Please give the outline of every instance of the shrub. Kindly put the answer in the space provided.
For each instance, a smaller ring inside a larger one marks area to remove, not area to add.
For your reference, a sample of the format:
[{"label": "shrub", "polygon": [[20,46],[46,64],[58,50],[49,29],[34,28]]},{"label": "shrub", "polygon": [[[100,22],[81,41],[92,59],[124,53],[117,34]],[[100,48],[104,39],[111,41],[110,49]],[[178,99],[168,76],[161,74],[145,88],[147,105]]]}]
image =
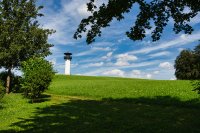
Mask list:
[{"label": "shrub", "polygon": [[52,80],[53,76],[55,73],[53,70],[52,64],[47,61],[43,58],[39,58],[35,57],[34,58],[30,58],[29,60],[22,62],[21,69],[23,73],[22,88],[24,92],[24,96],[32,99],[32,102],[40,96],[42,92],[43,92],[47,89],[50,84],[50,83]]}]

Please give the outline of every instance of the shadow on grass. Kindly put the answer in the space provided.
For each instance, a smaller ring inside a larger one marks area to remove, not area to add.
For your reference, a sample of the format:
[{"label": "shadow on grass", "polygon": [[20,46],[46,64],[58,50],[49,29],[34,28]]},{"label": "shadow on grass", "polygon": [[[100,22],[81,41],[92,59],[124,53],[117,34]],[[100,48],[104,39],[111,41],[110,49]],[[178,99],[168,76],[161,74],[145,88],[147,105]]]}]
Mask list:
[{"label": "shadow on grass", "polygon": [[0,110],[4,109],[3,108],[3,104],[0,100]]},{"label": "shadow on grass", "polygon": [[51,97],[52,96],[47,94],[43,94],[38,98],[33,100],[31,99],[30,98],[29,103],[40,103],[52,100],[50,99]]},{"label": "shadow on grass", "polygon": [[51,132],[58,133],[63,132],[72,133],[70,132],[99,133],[116,133],[120,132],[129,133],[170,133],[174,132],[179,133],[195,133],[200,132],[200,103],[199,99],[195,99],[191,101],[183,102],[178,99],[167,96],[160,96],[153,98],[148,98],[144,97],[133,99],[134,98],[111,99],[113,98],[98,100],[71,100],[65,103],[54,105],[41,109],[37,109],[33,117],[26,119],[20,119],[20,121],[12,124],[11,126],[11,130],[3,131],[1,132],[15,132],[14,128],[21,128],[23,131],[20,132],[40,132],[38,133]]}]

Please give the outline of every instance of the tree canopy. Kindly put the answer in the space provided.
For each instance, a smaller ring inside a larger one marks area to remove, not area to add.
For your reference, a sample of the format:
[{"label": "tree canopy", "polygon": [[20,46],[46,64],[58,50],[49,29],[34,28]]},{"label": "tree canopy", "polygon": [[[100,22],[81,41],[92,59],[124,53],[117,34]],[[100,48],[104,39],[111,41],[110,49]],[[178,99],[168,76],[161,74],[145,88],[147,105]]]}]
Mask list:
[{"label": "tree canopy", "polygon": [[44,16],[43,15],[39,13],[39,10],[43,8],[42,6],[37,7],[35,2],[37,1],[33,0],[1,0],[0,3],[0,67],[3,67],[8,70],[7,85],[7,93],[9,92],[9,88],[10,80],[11,69],[18,67],[22,61],[26,60],[31,57],[33,56],[37,56],[44,57],[50,54],[50,50],[48,49],[53,46],[47,42],[48,36],[53,33],[53,30],[46,29],[42,29],[39,24],[37,20],[37,16],[38,17]]},{"label": "tree canopy", "polygon": [[[108,27],[113,19],[120,20],[124,19],[124,14],[130,12],[134,4],[139,4],[140,10],[134,25],[130,29],[130,30],[126,32],[127,37],[128,37],[132,40],[142,40],[146,35],[146,29],[152,29],[152,27],[156,27],[152,31],[151,36],[153,41],[159,40],[162,34],[164,28],[167,24],[170,18],[174,19],[174,24],[173,31],[178,34],[179,32],[183,31],[187,34],[192,34],[193,28],[189,24],[190,20],[198,14],[200,10],[200,0],[150,0],[150,2],[143,0],[107,0],[108,2],[107,4],[103,4],[98,8],[94,0],[90,0],[87,4],[88,11],[93,14],[87,18],[83,19],[82,20],[77,30],[74,35],[75,39],[81,38],[83,32],[86,32],[86,42],[89,44],[95,41],[95,36],[101,36],[101,32],[102,28]],[[151,21],[154,21],[153,25],[152,26]],[[184,11],[188,8],[188,12]]]},{"label": "tree canopy", "polygon": [[175,66],[174,66],[176,70],[175,73],[175,77],[176,75],[177,79],[191,80],[195,80],[200,79],[200,52],[199,54],[200,48],[200,43],[199,46],[198,44],[194,50],[185,50],[181,51],[180,55],[178,56],[177,57],[175,61]]}]

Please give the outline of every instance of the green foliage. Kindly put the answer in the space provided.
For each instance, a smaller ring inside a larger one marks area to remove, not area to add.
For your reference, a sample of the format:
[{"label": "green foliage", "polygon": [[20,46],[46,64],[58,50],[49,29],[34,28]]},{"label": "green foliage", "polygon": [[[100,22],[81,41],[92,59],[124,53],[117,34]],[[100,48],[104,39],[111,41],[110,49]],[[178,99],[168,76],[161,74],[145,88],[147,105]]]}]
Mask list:
[{"label": "green foliage", "polygon": [[50,84],[52,80],[54,73],[53,69],[52,64],[49,63],[49,62],[42,58],[34,57],[35,58],[31,58],[28,60],[23,62],[21,68],[21,69],[23,73],[23,79],[22,88],[26,97],[30,96],[30,98],[34,99],[38,98],[41,94],[43,92],[48,89],[48,87]]},{"label": "green foliage", "polygon": [[[174,27],[173,29],[175,33],[179,33],[179,32],[183,31],[187,34],[192,34],[193,28],[189,24],[190,20],[198,14],[200,10],[200,0],[150,0],[150,2],[146,2],[146,0],[107,0],[107,4],[103,3],[100,7],[96,4],[96,0],[91,0],[87,3],[88,11],[90,11],[92,15],[87,18],[82,20],[77,30],[74,35],[75,39],[81,38],[83,32],[86,32],[86,42],[89,44],[95,41],[95,36],[101,36],[101,32],[102,28],[108,27],[114,18],[118,21],[124,19],[124,15],[132,10],[133,4],[138,4],[140,10],[134,25],[130,29],[130,31],[127,31],[126,34],[131,40],[142,40],[146,35],[146,30],[151,29],[155,26],[151,34],[153,41],[159,40],[163,31],[169,20],[171,17],[174,21]],[[190,12],[184,12],[185,9],[190,9]],[[155,22],[152,25],[151,21]]]},{"label": "green foliage", "polygon": [[7,69],[10,67],[16,67],[20,65],[21,61],[23,61],[33,56],[46,56],[50,54],[50,53],[49,49],[52,45],[47,42],[48,36],[54,31],[47,29],[42,29],[38,23],[37,18],[43,15],[39,13],[39,10],[43,8],[41,6],[37,7],[36,8],[35,0],[3,0],[1,1],[0,2],[0,34],[0,66],[4,67]]},{"label": "green foliage", "polygon": [[6,92],[9,93],[10,86],[9,82],[10,84],[11,69],[15,68],[20,66],[21,62],[26,60],[31,57],[35,56],[44,57],[50,54],[50,52],[49,48],[53,46],[53,45],[48,43],[48,36],[54,32],[53,30],[46,29],[42,29],[37,20],[37,18],[43,16],[43,15],[39,13],[40,9],[44,8],[41,6],[36,7],[36,0],[1,0],[0,3],[0,67],[3,67],[8,70],[8,79],[7,83]]},{"label": "green foliage", "polygon": [[193,51],[189,50],[185,50],[181,51],[180,55],[178,56],[177,57],[175,61],[175,66],[174,64],[175,70],[176,68],[175,74],[177,78],[177,79],[181,79],[194,80],[200,79],[200,53],[199,55],[200,48],[200,44],[198,45],[197,45],[195,49]]}]

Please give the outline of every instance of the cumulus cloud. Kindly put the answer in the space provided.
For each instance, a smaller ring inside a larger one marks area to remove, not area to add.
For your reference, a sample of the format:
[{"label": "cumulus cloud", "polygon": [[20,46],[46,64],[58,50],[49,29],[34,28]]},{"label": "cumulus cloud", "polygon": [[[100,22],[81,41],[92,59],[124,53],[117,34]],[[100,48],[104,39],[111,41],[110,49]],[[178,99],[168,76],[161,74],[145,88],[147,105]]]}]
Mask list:
[{"label": "cumulus cloud", "polygon": [[101,57],[101,59],[106,60],[110,60],[112,55],[113,55],[113,52],[108,52],[105,56]]},{"label": "cumulus cloud", "polygon": [[132,70],[131,72],[127,73],[127,76],[135,78],[149,79],[153,78],[152,77],[152,74],[144,72],[143,70],[143,72],[140,70]]},{"label": "cumulus cloud", "polygon": [[127,53],[123,54],[120,54],[116,56],[117,60],[115,64],[117,66],[126,66],[131,64],[128,62],[133,61],[134,61],[138,59],[136,56],[127,54]]},{"label": "cumulus cloud", "polygon": [[164,63],[160,63],[159,66],[160,68],[169,69],[169,70],[173,69],[173,65],[169,62],[162,62]]},{"label": "cumulus cloud", "polygon": [[107,71],[106,71],[102,73],[103,75],[110,76],[117,76],[124,77],[125,73],[125,72],[119,69],[115,69]]},{"label": "cumulus cloud", "polygon": [[53,1],[51,2],[48,1],[47,3],[52,3],[50,4],[44,4],[47,5],[42,11],[46,15],[40,19],[39,20],[39,21],[42,25],[43,28],[53,29],[57,32],[49,37],[50,42],[54,43],[55,44],[61,44],[63,45],[75,43],[78,42],[73,39],[73,33],[75,32],[78,25],[81,19],[88,16],[90,14],[87,10],[86,3],[88,0],[73,0],[69,1],[63,0],[60,5],[59,10],[53,8],[55,3]]}]

